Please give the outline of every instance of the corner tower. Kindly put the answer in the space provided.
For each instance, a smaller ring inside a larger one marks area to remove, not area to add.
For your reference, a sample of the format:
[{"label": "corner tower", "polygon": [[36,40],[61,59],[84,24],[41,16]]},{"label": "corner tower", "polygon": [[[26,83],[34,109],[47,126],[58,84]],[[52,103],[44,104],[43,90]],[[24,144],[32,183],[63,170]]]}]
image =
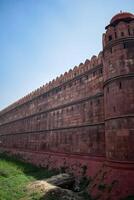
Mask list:
[{"label": "corner tower", "polygon": [[130,13],[125,12],[121,12],[113,17],[110,22],[110,23],[106,28],[106,32],[103,36],[103,49],[104,81],[104,88],[105,122],[105,126],[106,148],[106,158],[108,162],[113,163],[123,163],[132,164],[134,160],[134,111],[134,15]]}]

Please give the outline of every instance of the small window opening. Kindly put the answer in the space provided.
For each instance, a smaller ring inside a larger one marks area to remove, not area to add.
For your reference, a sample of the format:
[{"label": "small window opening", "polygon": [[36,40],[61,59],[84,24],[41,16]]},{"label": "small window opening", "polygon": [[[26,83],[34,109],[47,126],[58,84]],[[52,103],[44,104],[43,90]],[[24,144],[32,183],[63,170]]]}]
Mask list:
[{"label": "small window opening", "polygon": [[119,89],[122,89],[122,83],[120,81],[119,85]]},{"label": "small window opening", "polygon": [[110,53],[112,53],[112,48],[110,48]]},{"label": "small window opening", "polygon": [[113,40],[112,39],[112,35],[109,35],[109,41]]},{"label": "small window opening", "polygon": [[117,38],[117,33],[115,31],[115,38]]},{"label": "small window opening", "polygon": [[126,48],[126,44],[124,42],[123,46],[124,50]]},{"label": "small window opening", "polygon": [[128,35],[130,35],[130,29],[128,27]]},{"label": "small window opening", "polygon": [[109,87],[107,87],[107,93],[109,93]]},{"label": "small window opening", "polygon": [[114,113],[116,110],[115,105],[113,108]]},{"label": "small window opening", "polygon": [[124,36],[124,32],[121,32],[121,36],[123,37]]}]

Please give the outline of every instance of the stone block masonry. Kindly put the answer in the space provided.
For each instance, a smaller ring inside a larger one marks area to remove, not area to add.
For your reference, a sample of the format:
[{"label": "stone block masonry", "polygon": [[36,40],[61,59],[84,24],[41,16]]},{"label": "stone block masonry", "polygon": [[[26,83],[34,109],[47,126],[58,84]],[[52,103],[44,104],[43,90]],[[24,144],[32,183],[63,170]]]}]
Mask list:
[{"label": "stone block masonry", "polygon": [[[134,15],[130,13],[120,13],[114,16],[106,28],[106,32],[103,36],[103,49],[98,56],[93,56],[91,60],[87,60],[64,74],[14,103],[0,112],[0,151],[7,151],[12,154],[19,154],[27,161],[50,168],[60,168],[71,171],[78,176],[85,174],[93,179],[93,184],[90,192],[95,197],[100,194],[100,199],[107,199],[116,200],[130,195],[134,195],[134,142]],[[105,186],[103,192],[100,190],[99,183],[100,177],[102,182]]]}]

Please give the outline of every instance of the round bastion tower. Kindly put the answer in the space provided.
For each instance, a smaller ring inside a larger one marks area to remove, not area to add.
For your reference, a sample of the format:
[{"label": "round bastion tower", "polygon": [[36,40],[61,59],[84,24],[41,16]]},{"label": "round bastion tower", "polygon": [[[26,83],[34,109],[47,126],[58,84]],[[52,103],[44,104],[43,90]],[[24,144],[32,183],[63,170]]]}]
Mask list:
[{"label": "round bastion tower", "polygon": [[121,12],[112,18],[109,25],[105,27],[106,32],[103,36],[103,62],[104,70],[103,68],[104,80],[104,92],[105,126],[106,148],[106,154],[107,164],[112,165],[121,166],[122,164],[128,168],[133,166],[134,158],[134,15],[130,13],[125,12]]}]

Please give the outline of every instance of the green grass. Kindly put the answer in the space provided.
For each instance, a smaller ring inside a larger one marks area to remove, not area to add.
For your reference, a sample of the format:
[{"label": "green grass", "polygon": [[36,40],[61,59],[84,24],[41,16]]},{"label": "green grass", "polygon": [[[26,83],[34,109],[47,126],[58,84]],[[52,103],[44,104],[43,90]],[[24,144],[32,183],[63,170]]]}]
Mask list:
[{"label": "green grass", "polygon": [[18,160],[14,157],[10,157],[6,155],[2,154],[0,154],[0,200],[17,200],[22,199],[35,200],[39,200],[41,196],[41,194],[34,193],[32,194],[28,194],[26,191],[26,186],[31,182],[35,180],[38,180],[48,178],[52,176],[53,175],[57,174],[57,172],[53,170],[53,171],[48,170],[43,168],[40,168],[24,162]]}]

